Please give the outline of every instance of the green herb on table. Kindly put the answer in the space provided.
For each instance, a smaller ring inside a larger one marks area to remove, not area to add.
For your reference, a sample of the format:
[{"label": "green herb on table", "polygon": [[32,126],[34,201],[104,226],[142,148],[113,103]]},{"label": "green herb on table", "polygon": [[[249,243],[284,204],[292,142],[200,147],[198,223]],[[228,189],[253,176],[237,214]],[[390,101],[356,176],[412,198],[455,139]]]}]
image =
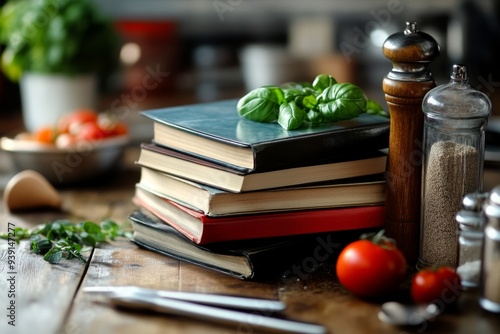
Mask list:
[{"label": "green herb on table", "polygon": [[306,123],[315,124],[352,119],[363,113],[377,114],[386,117],[390,116],[375,101],[368,99],[362,89],[352,83],[339,83],[331,75],[319,74],[311,84],[307,82],[299,83],[286,83],[279,87],[273,86],[260,87],[249,92],[238,101],[237,111],[240,116],[258,122],[277,122],[286,130],[298,129]]},{"label": "green herb on table", "polygon": [[[17,243],[21,240],[30,239],[31,243],[30,247],[33,252],[44,256],[44,259],[50,263],[58,263],[62,258],[69,259],[76,258],[83,262],[88,261],[83,255],[84,247],[94,247],[101,243],[114,240],[118,237],[130,238],[131,234],[115,222],[111,220],[105,220],[99,224],[89,221],[85,221],[74,223],[69,220],[57,220],[49,223],[40,225],[32,229],[16,228],[14,239]],[[12,238],[12,234],[0,233],[0,238],[5,239]]]}]

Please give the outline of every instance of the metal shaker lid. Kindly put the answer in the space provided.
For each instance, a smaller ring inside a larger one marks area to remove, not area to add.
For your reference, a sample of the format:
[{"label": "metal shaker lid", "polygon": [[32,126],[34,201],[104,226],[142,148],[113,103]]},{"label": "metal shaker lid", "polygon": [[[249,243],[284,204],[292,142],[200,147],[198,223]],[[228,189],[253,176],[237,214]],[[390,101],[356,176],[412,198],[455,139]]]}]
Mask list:
[{"label": "metal shaker lid", "polygon": [[456,215],[456,220],[458,224],[459,229],[462,230],[481,230],[483,226],[483,219],[481,213],[467,210],[460,210]]},{"label": "metal shaker lid", "polygon": [[500,206],[500,186],[496,186],[491,192],[489,197],[490,203]]},{"label": "metal shaker lid", "polygon": [[462,204],[464,209],[467,210],[479,212],[481,210],[484,203],[487,199],[489,195],[489,193],[485,192],[477,192],[473,193],[469,193],[464,196],[462,200]]},{"label": "metal shaker lid", "polygon": [[467,66],[463,64],[454,64],[452,68],[452,73],[451,78],[457,80],[468,80],[468,77]]},{"label": "metal shaker lid", "polygon": [[485,205],[484,211],[487,217],[489,222],[497,223],[494,225],[500,225],[500,186],[495,186],[490,193],[489,199]]}]

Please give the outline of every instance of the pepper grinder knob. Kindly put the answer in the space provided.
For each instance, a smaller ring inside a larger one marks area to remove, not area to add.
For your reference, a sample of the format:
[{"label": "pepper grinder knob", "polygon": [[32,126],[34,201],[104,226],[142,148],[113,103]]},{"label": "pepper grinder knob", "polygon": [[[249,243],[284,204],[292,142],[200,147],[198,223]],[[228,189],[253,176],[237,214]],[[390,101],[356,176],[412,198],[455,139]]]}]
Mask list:
[{"label": "pepper grinder knob", "polygon": [[439,55],[440,49],[438,44],[433,37],[426,33],[419,31],[415,22],[407,22],[405,30],[389,36],[383,45],[383,53],[392,63],[393,68],[383,80],[383,89],[390,114],[390,131],[388,157],[386,170],[387,190],[385,209],[385,227],[387,235],[394,238],[409,263],[416,263],[419,254],[420,228],[421,181],[423,131],[423,122],[422,101],[426,93],[437,85],[427,67],[433,59]]},{"label": "pepper grinder knob", "polygon": [[433,37],[426,33],[418,30],[416,22],[406,22],[406,29],[402,32],[395,33],[387,38],[383,45],[383,55],[392,62],[393,68],[387,77],[394,80],[424,81],[432,80],[431,74],[428,70],[428,66],[434,58],[438,56],[440,52],[439,46]]}]

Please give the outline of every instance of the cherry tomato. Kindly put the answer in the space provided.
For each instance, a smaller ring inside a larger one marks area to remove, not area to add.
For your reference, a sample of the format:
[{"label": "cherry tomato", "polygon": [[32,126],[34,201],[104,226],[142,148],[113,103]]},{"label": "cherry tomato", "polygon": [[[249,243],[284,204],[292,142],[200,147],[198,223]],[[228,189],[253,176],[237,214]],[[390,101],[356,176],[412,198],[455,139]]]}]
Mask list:
[{"label": "cherry tomato", "polygon": [[75,137],[77,141],[84,140],[91,141],[100,140],[104,139],[109,136],[109,133],[100,128],[95,122],[89,122],[82,124],[82,125],[79,129],[78,133],[75,136]]},{"label": "cherry tomato", "polygon": [[82,109],[73,112],[69,114],[62,117],[61,118],[58,123],[58,129],[59,133],[67,133],[71,132],[71,127],[74,135],[78,132],[77,127],[85,123],[91,122],[95,123],[96,121],[97,123],[98,115],[95,111],[87,109]]},{"label": "cherry tomato", "polygon": [[75,145],[80,141],[93,141],[105,139],[110,137],[124,135],[128,133],[128,127],[116,117],[111,114],[103,113],[99,114],[93,110],[87,109],[81,109],[64,116],[60,118],[57,127],[43,127],[33,133],[32,138],[40,142],[53,144],[57,147],[62,148],[68,148]]},{"label": "cherry tomato", "polygon": [[349,244],[343,249],[339,255],[336,266],[337,277],[340,283],[348,290],[352,293],[361,297],[374,297],[379,296],[389,291],[397,289],[404,279],[407,271],[407,263],[405,257],[392,240],[383,236],[384,231],[382,230],[374,236],[362,236],[362,238]]},{"label": "cherry tomato", "polygon": [[453,268],[445,266],[440,267],[424,269],[416,274],[413,279],[411,285],[411,294],[412,298],[415,303],[427,303],[436,302],[440,300],[446,303],[452,303],[457,299],[461,291],[461,281],[460,277]]}]

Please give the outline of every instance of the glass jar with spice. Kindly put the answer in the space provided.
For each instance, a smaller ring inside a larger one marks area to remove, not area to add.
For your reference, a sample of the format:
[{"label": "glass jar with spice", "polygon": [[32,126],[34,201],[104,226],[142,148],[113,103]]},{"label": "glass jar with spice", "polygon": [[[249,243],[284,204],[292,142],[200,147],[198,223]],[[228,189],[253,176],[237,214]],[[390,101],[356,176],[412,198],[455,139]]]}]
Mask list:
[{"label": "glass jar with spice", "polygon": [[481,191],[483,178],[484,147],[485,129],[491,109],[491,102],[485,94],[472,88],[468,82],[467,69],[466,65],[454,65],[450,83],[438,86],[427,93],[423,100],[422,107],[424,114],[424,121],[421,212],[420,253],[417,268],[441,265],[457,267],[458,249],[456,231],[456,214],[462,207],[462,200],[465,194]]},{"label": "glass jar with spice", "polygon": [[474,288],[479,286],[480,269],[481,265],[483,239],[484,237],[484,223],[485,219],[482,207],[489,194],[486,192],[467,193],[463,198],[462,203],[463,209],[456,214],[458,241],[458,262],[457,273],[460,275],[463,288]]},{"label": "glass jar with spice", "polygon": [[491,312],[500,313],[500,186],[496,186],[491,192],[488,201],[484,207],[485,219],[484,237],[482,251],[481,276],[480,283],[481,289],[479,302],[482,308]]}]

